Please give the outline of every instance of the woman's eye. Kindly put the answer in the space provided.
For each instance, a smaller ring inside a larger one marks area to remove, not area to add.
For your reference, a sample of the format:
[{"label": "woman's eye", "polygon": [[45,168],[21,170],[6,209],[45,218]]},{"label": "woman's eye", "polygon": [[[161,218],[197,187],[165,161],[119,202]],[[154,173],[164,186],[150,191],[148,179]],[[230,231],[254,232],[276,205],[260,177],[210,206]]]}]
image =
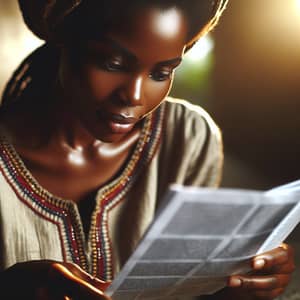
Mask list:
[{"label": "woman's eye", "polygon": [[123,67],[122,61],[121,61],[117,59],[112,59],[108,60],[104,60],[103,63],[103,67],[108,71],[118,71],[122,70],[124,66]]},{"label": "woman's eye", "polygon": [[156,70],[150,73],[149,76],[152,80],[157,81],[164,81],[170,79],[173,73],[173,70],[171,69],[166,69],[164,70]]},{"label": "woman's eye", "polygon": [[124,61],[123,62],[122,58],[116,57],[98,57],[92,56],[91,61],[91,63],[95,65],[98,68],[102,70],[110,72],[114,72],[125,71],[126,69],[126,67]]}]

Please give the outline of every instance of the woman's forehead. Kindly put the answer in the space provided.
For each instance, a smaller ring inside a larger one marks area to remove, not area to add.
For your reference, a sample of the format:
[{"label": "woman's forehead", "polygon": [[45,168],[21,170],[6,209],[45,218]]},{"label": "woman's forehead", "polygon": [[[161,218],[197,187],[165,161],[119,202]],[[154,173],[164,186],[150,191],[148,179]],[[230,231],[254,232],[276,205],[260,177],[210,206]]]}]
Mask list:
[{"label": "woman's forehead", "polygon": [[178,34],[182,34],[186,29],[187,23],[185,18],[183,14],[179,9],[172,7],[171,8],[162,10],[162,9],[154,7],[148,7],[137,11],[131,15],[125,16],[115,23],[115,26],[112,26],[112,31],[116,32],[120,30],[120,33],[127,33],[133,32],[138,33],[142,35],[149,32],[162,38],[172,38],[178,36]]},{"label": "woman's forehead", "polygon": [[136,53],[151,54],[152,57],[163,58],[172,58],[181,56],[186,43],[187,30],[187,26],[184,18],[180,11],[173,8],[164,11],[154,8],[137,12],[131,19],[124,19],[106,33],[106,36],[114,40],[132,53]]},{"label": "woman's forehead", "polygon": [[152,12],[152,18],[150,21],[151,26],[150,30],[151,30],[165,38],[171,38],[177,35],[182,29],[183,23],[185,23],[183,19],[183,16],[178,9],[174,8],[171,8],[167,10],[157,10]]}]

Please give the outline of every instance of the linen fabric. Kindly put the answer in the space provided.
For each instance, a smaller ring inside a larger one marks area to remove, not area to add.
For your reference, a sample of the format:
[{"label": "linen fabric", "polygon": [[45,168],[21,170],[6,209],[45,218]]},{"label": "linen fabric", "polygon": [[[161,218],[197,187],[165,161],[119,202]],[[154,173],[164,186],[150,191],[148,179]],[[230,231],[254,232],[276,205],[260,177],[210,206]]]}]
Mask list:
[{"label": "linen fabric", "polygon": [[139,142],[120,175],[98,191],[95,210],[92,215],[91,226],[89,236],[84,236],[78,209],[74,202],[53,195],[38,184],[11,145],[3,136],[0,143],[0,251],[1,255],[0,268],[5,269],[18,262],[39,259],[63,260],[76,263],[89,272],[105,280],[112,280],[129,257],[151,222],[158,207],[171,183],[199,186],[219,186],[223,161],[222,144],[220,130],[204,110],[185,101],[169,98],[146,121]]}]

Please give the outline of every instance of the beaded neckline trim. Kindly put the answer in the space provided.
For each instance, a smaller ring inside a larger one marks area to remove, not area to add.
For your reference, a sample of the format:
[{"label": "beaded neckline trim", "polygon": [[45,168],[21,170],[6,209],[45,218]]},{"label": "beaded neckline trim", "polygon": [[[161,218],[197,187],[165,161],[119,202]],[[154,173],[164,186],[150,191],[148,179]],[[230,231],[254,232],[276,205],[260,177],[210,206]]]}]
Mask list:
[{"label": "beaded neckline trim", "polygon": [[52,194],[39,185],[30,172],[26,167],[12,145],[6,140],[4,136],[0,136],[0,170],[8,181],[20,200],[34,211],[40,216],[57,225],[62,245],[62,254],[65,260],[75,262],[84,269],[105,280],[111,280],[113,276],[113,270],[112,247],[108,227],[109,212],[120,203],[141,172],[144,166],[148,164],[154,155],[158,147],[160,141],[165,105],[160,105],[162,106],[145,119],[139,139],[129,162],[118,177],[105,186],[99,189],[96,199],[96,207],[92,215],[90,231],[88,241],[91,247],[91,259],[88,258],[85,250],[86,244],[79,213],[76,204],[69,200],[65,200]]}]

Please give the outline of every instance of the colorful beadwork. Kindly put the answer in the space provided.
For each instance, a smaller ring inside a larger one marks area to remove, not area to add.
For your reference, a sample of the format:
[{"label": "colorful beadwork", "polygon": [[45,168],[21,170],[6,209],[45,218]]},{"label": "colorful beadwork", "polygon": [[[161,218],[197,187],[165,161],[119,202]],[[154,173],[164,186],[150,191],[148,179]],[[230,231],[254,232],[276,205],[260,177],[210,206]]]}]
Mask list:
[{"label": "colorful beadwork", "polygon": [[110,211],[121,202],[136,180],[145,166],[149,163],[156,151],[160,141],[164,116],[165,105],[161,105],[161,107],[147,117],[144,121],[140,137],[130,159],[120,175],[98,191],[96,199],[96,207],[92,215],[91,228],[88,239],[91,250],[91,260],[88,259],[85,249],[85,239],[80,217],[75,203],[69,200],[63,199],[53,195],[41,187],[28,170],[12,145],[6,140],[4,136],[0,136],[0,170],[20,200],[37,214],[48,221],[56,224],[60,235],[64,260],[74,262],[93,275],[106,280],[111,280],[113,277],[113,260],[112,247],[109,232],[108,223]]}]

